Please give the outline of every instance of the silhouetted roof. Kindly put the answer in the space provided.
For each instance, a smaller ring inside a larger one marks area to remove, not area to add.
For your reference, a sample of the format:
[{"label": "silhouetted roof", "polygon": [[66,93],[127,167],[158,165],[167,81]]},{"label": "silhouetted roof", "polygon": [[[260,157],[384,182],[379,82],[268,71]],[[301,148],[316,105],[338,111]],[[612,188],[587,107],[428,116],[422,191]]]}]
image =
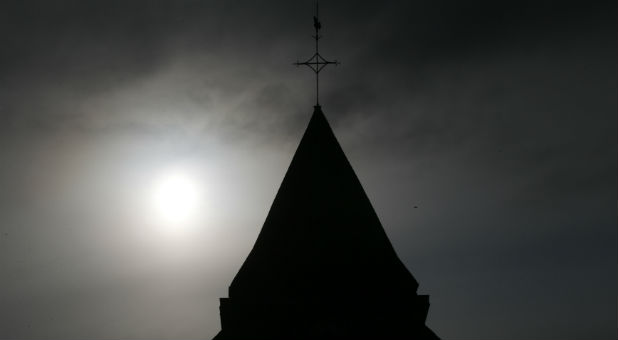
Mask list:
[{"label": "silhouetted roof", "polygon": [[310,121],[276,196],[255,245],[230,286],[229,296],[256,299],[280,299],[284,300],[305,299],[313,297],[334,297],[338,299],[379,298],[398,298],[416,294],[417,282],[397,256],[371,204],[319,106],[316,106]]}]

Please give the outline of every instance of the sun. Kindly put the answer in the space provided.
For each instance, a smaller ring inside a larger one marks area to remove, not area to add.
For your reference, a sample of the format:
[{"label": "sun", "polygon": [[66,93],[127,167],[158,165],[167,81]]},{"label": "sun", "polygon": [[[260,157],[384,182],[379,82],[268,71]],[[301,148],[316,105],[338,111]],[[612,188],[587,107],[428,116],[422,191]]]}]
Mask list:
[{"label": "sun", "polygon": [[189,171],[182,169],[168,169],[160,173],[155,179],[153,184],[152,203],[153,213],[156,220],[164,225],[178,228],[189,225],[195,221],[201,209],[202,199],[200,183]]}]

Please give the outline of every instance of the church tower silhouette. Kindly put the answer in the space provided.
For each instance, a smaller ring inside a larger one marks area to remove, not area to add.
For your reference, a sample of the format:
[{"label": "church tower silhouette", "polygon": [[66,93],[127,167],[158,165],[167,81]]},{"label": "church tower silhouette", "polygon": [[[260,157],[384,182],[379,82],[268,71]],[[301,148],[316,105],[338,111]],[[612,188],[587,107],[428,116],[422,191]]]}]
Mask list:
[{"label": "church tower silhouette", "polygon": [[335,340],[382,339],[439,339],[425,324],[429,306],[428,295],[417,295],[418,283],[397,256],[370,202],[319,106],[319,73],[327,64],[339,65],[338,61],[328,61],[319,54],[320,24],[316,2],[316,14],[313,18],[315,31],[315,54],[304,62],[295,62],[297,66],[308,66],[316,74],[316,103],[312,117],[291,162],[254,246],[229,287],[229,297],[220,299],[221,332],[212,340],[269,340],[330,339]]},{"label": "church tower silhouette", "polygon": [[253,248],[229,287],[229,297],[220,300],[221,331],[213,340],[297,339],[439,339],[425,324],[429,303],[428,295],[416,295],[418,283],[397,256],[370,202],[328,123],[319,105],[316,105],[311,119],[293,158]]}]

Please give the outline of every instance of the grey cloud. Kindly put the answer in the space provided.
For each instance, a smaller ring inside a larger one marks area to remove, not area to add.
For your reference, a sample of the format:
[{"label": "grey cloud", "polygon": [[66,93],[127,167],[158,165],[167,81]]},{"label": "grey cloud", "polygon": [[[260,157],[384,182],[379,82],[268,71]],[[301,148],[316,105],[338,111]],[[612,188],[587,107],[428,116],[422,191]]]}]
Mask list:
[{"label": "grey cloud", "polygon": [[[311,55],[313,2],[187,1],[4,1],[0,7],[0,182],[0,276],[12,279],[0,282],[0,337],[36,338],[43,334],[56,337],[199,337],[217,333],[217,301],[251,246],[310,115],[314,101],[314,77],[308,70],[290,65]],[[321,73],[321,101],[325,113],[364,186],[399,254],[432,299],[429,325],[445,338],[553,338],[610,337],[615,334],[615,289],[616,87],[615,2],[501,1],[349,2],[321,2],[323,34],[321,49],[325,57],[343,62]],[[215,251],[205,237],[201,253],[179,267],[169,266],[158,271],[143,255],[131,252],[145,245],[131,234],[131,190],[151,169],[184,158],[197,159],[216,170],[217,186],[229,188],[228,195],[217,200],[221,224],[214,234],[224,247]],[[166,285],[178,284],[204,300],[202,306],[184,294],[164,291]],[[173,311],[150,312],[156,302],[171,301]],[[164,296],[139,294],[142,285],[152,288]],[[195,319],[180,319],[171,312],[188,311]],[[48,255],[57,255],[61,263],[40,261]],[[184,280],[175,283],[165,275],[179,274]],[[103,311],[84,313],[103,302]],[[123,266],[123,256],[136,256]],[[69,300],[66,310],[56,307]],[[100,326],[103,319],[114,327]]]}]

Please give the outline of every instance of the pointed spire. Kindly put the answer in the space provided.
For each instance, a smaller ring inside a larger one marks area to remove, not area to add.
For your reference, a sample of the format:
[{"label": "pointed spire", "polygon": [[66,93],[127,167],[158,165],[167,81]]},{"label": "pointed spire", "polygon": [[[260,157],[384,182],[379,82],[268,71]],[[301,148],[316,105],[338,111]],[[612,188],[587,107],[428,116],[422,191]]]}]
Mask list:
[{"label": "pointed spire", "polygon": [[255,245],[230,285],[228,298],[220,299],[221,331],[213,340],[266,339],[270,340],[331,339],[345,340],[368,339],[439,339],[425,324],[429,306],[429,296],[416,294],[418,283],[397,256],[372,206],[320,108],[316,105],[312,116],[276,196]]},{"label": "pointed spire", "polygon": [[305,62],[294,64],[309,66],[316,73],[316,103],[310,121],[286,173],[255,244],[229,287],[229,297],[220,299],[221,330],[214,340],[268,339],[272,340],[295,339],[439,339],[425,324],[429,303],[429,296],[416,294],[418,283],[397,256],[361,184],[344,153],[319,105],[319,73],[326,65],[339,63],[325,60],[319,53],[318,46],[321,26],[316,6],[314,21],[316,48],[315,54]]},{"label": "pointed spire", "polygon": [[371,204],[319,106],[315,106],[312,117],[279,189],[259,236],[251,252],[230,287],[230,298],[241,296],[260,296],[288,298],[307,296],[352,295],[373,293],[387,295],[414,294],[418,284],[398,258]]}]

